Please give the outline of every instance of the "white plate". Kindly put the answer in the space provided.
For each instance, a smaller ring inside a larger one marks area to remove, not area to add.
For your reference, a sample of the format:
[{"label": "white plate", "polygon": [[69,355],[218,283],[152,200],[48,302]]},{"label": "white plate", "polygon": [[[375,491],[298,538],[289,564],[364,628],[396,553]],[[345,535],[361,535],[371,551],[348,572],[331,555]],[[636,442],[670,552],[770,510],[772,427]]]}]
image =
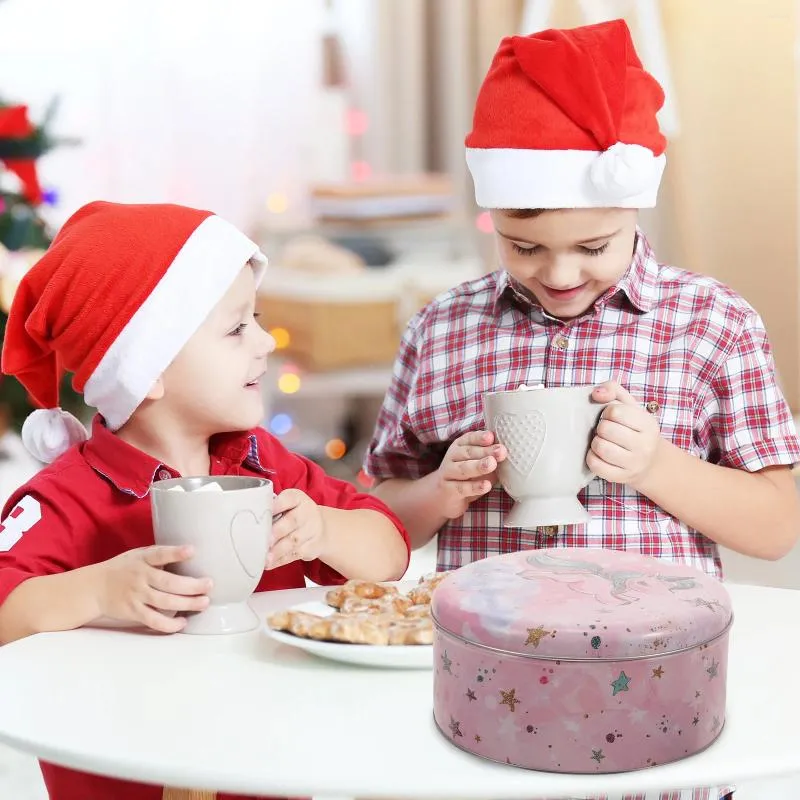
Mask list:
[{"label": "white plate", "polygon": [[[268,636],[280,643],[303,650],[317,656],[331,660],[345,663],[382,668],[419,669],[431,669],[433,661],[433,645],[380,646],[327,642],[307,639],[284,632],[275,631],[265,624],[264,629]],[[326,604],[318,602],[312,602],[293,606],[291,610],[301,611],[322,616],[328,616],[336,611]]]}]

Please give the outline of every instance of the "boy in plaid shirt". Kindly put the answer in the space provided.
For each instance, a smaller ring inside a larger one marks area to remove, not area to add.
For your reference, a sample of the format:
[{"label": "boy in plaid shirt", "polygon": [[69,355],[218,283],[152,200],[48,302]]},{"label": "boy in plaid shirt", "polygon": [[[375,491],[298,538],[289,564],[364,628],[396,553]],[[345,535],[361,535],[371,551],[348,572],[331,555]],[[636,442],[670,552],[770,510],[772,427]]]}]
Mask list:
[{"label": "boy in plaid shirt", "polygon": [[[623,20],[565,31],[553,30],[502,41],[481,89],[466,146],[478,204],[491,211],[502,269],[443,293],[413,318],[405,333],[364,467],[377,481],[375,491],[403,520],[416,548],[438,535],[438,569],[452,569],[488,555],[538,547],[606,547],[688,563],[721,578],[718,544],[757,558],[778,559],[791,549],[800,530],[800,507],[790,467],[800,460],[800,445],[789,409],[778,385],[763,320],[743,298],[713,279],[659,264],[637,222],[637,209],[653,207],[664,166],[666,142],[655,119],[664,91],[642,67]],[[518,388],[522,384],[551,386],[593,385],[597,402],[620,401],[605,407],[586,460],[596,477],[580,495],[592,518],[589,524],[524,530],[502,526],[513,502],[496,483],[495,470],[507,453],[484,428],[482,394]],[[727,789],[690,789],[661,795],[663,799],[717,800]]]}]

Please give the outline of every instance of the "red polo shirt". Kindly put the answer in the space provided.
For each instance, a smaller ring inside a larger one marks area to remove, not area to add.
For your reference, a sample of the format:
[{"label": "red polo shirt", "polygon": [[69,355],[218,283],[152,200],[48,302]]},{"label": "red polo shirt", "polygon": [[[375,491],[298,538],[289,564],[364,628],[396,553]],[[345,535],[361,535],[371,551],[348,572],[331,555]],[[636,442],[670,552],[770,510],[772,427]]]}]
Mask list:
[{"label": "red polo shirt", "polygon": [[[137,450],[107,430],[98,416],[93,423],[92,437],[45,468],[11,496],[4,509],[0,529],[0,604],[21,583],[31,577],[57,573],[104,561],[128,550],[154,544],[149,489],[151,482],[180,476],[174,469]],[[272,480],[276,494],[287,488],[301,489],[320,505],[344,509],[374,509],[391,518],[410,551],[407,535],[398,519],[377,498],[357,492],[351,484],[327,476],[319,466],[285,449],[275,438],[262,429],[242,433],[221,435],[211,440],[211,474],[265,477]],[[94,776],[42,763],[42,770],[51,800],[161,800],[162,788]],[[304,587],[307,577],[319,584],[337,584],[345,580],[340,574],[320,561],[306,562],[298,561],[264,573],[256,591]],[[233,796],[219,794],[219,800],[232,800]]]}]

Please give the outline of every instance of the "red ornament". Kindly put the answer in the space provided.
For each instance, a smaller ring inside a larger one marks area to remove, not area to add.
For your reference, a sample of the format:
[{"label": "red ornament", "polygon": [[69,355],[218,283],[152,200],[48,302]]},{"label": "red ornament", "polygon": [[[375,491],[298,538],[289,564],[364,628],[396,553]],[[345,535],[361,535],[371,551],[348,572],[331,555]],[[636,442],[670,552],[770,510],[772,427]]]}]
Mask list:
[{"label": "red ornament", "polygon": [[[0,159],[8,170],[17,175],[22,184],[23,194],[30,203],[37,205],[43,201],[43,193],[38,178],[35,159],[27,159]],[[34,127],[28,118],[28,110],[26,106],[10,106],[0,108],[0,139],[24,139],[30,137],[35,131]]]}]

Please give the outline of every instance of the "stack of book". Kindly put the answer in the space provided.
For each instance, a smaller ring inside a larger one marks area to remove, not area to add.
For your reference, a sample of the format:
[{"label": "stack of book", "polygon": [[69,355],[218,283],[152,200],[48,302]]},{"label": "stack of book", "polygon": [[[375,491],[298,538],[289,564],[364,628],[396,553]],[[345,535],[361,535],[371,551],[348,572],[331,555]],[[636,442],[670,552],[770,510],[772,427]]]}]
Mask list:
[{"label": "stack of book", "polygon": [[396,223],[442,219],[451,216],[455,207],[452,181],[444,175],[428,174],[419,176],[373,179],[357,182],[316,184],[311,187],[311,204],[312,212],[317,221],[356,226],[377,226]]}]

